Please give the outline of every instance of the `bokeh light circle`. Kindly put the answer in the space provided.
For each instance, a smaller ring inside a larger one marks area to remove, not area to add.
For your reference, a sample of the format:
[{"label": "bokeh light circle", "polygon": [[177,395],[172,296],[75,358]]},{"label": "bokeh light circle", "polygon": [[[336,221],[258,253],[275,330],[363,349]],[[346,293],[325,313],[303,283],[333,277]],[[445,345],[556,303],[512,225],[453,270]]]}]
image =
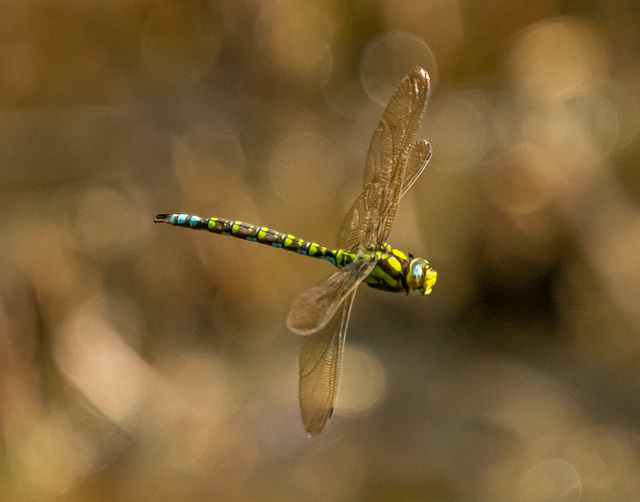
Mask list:
[{"label": "bokeh light circle", "polygon": [[370,410],[382,400],[386,391],[386,376],[384,367],[377,357],[364,347],[353,344],[348,344],[345,350],[345,361],[342,387],[340,391],[340,402],[337,412],[349,416],[354,416],[363,414]]},{"label": "bokeh light circle", "polygon": [[420,66],[426,69],[429,74],[431,81],[432,91],[438,80],[438,71],[435,58],[429,46],[419,37],[410,33],[394,32],[380,37],[372,41],[367,47],[362,56],[360,63],[360,78],[364,89],[373,101],[385,106],[397,85],[410,69],[416,66]]},{"label": "bokeh light circle", "polygon": [[509,69],[516,87],[524,94],[550,99],[565,99],[582,94],[594,88],[602,79],[606,72],[607,62],[603,42],[594,29],[586,22],[570,18],[558,18],[537,23],[526,29],[515,43],[510,56]]}]

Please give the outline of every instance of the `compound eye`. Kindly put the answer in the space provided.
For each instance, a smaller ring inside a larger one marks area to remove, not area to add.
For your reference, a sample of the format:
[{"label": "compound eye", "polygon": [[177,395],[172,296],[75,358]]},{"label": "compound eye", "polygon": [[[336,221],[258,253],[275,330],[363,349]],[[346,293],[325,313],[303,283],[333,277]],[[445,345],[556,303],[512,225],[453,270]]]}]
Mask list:
[{"label": "compound eye", "polygon": [[422,264],[416,261],[412,265],[412,271],[411,269],[412,274],[415,278],[416,283],[420,284],[423,276],[423,269]]}]

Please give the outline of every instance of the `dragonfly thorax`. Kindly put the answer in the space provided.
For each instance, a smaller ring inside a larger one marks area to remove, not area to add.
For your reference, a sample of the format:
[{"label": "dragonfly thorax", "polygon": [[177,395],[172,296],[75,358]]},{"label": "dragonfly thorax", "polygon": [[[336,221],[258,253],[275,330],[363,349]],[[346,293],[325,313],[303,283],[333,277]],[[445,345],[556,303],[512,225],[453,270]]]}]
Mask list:
[{"label": "dragonfly thorax", "polygon": [[[430,294],[432,288],[436,281],[437,274],[426,259],[415,258],[391,247],[384,242],[376,253],[377,262],[370,274],[364,281],[369,286],[373,288],[391,292],[404,292],[408,294],[412,292],[420,296]],[[350,256],[353,260],[357,260],[357,255],[351,254]]]}]

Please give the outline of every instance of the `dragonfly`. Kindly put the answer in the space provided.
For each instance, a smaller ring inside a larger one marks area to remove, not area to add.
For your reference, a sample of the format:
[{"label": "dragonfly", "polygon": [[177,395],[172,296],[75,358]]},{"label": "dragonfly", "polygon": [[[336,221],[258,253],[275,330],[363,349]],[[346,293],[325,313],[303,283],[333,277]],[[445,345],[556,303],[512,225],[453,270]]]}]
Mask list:
[{"label": "dragonfly", "polygon": [[432,155],[431,144],[425,140],[414,141],[430,96],[430,79],[426,70],[416,66],[402,80],[393,94],[374,133],[366,158],[363,189],[347,213],[341,225],[336,249],[331,248],[262,226],[215,217],[205,218],[184,213],[158,214],[154,221],[192,229],[198,229],[260,243],[328,261],[339,269],[318,284],[306,290],[294,301],[287,318],[287,327],[302,338],[299,362],[299,401],[302,420],[307,433],[312,436],[321,432],[333,413],[341,372],[347,327],[357,287],[362,283],[382,291],[413,293],[421,296],[431,294],[438,274],[426,259],[418,258],[391,247],[387,242],[400,200],[424,170]]}]

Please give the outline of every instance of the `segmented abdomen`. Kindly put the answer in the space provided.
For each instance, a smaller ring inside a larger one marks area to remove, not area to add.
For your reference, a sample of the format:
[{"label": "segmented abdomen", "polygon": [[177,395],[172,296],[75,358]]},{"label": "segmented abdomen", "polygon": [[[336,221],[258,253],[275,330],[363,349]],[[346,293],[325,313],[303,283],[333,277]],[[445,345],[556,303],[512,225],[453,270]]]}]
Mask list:
[{"label": "segmented abdomen", "polygon": [[230,236],[292,251],[300,254],[317,258],[325,259],[340,268],[351,261],[351,254],[340,250],[332,250],[313,242],[304,240],[289,234],[282,233],[268,228],[239,221],[220,218],[203,218],[193,215],[173,213],[175,214],[158,214],[154,221],[194,229],[207,230],[213,233]]}]

